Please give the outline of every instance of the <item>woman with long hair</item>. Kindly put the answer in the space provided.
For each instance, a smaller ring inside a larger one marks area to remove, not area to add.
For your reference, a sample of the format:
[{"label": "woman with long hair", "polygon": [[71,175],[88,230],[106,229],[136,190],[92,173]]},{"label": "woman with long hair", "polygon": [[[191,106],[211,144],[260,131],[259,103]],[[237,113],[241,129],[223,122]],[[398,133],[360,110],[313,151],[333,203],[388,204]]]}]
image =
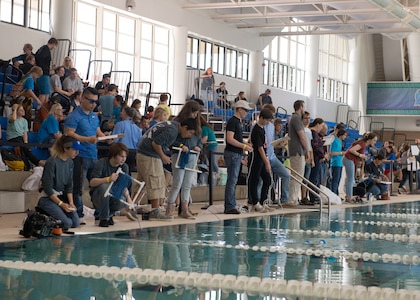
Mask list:
[{"label": "woman with long hair", "polygon": [[358,164],[363,163],[366,157],[365,152],[367,146],[372,146],[376,144],[377,138],[376,133],[368,133],[363,135],[363,137],[355,142],[348,148],[343,157],[343,166],[345,167],[346,175],[345,187],[346,191],[346,202],[353,203],[355,199],[353,197],[353,187],[355,180],[355,169]]},{"label": "woman with long hair", "polygon": [[80,220],[73,201],[73,160],[78,154],[83,147],[73,136],[61,136],[54,144],[51,150],[51,157],[46,161],[42,177],[42,193],[38,203],[38,206],[49,215],[61,221],[63,225],[63,230],[66,231],[70,228],[74,228],[80,226]]},{"label": "woman with long hair", "polygon": [[62,134],[59,128],[59,123],[63,118],[63,108],[60,103],[57,103],[52,105],[50,109],[47,117],[42,123],[38,132],[38,143],[53,144]]}]

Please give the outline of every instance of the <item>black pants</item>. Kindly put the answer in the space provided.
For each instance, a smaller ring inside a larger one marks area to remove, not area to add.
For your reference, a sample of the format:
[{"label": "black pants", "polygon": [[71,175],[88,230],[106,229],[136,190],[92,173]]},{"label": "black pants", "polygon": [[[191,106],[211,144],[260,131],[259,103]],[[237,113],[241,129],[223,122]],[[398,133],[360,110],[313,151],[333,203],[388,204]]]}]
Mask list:
[{"label": "black pants", "polygon": [[[270,174],[266,171],[264,162],[259,154],[251,153],[249,164],[248,192],[248,200],[252,205],[256,205],[258,203],[262,204],[267,199],[268,195],[269,188],[271,184],[271,178]],[[260,194],[258,194],[258,188],[260,177],[263,181],[262,189]]]}]

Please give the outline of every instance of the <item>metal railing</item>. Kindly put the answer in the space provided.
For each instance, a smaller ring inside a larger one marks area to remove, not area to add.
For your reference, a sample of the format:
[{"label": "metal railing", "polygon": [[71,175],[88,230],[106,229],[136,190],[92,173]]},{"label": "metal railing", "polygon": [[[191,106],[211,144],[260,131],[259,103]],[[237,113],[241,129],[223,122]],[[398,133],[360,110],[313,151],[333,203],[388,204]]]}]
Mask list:
[{"label": "metal railing", "polygon": [[[303,186],[313,195],[319,196],[319,194],[321,194],[326,197],[326,198],[328,202],[328,208],[327,212],[329,216],[330,215],[331,209],[331,202],[328,195],[325,193],[318,187],[311,182],[306,178],[291,168],[286,166],[285,167],[291,172],[290,177],[301,185]],[[320,199],[320,208],[319,210],[321,215],[323,212],[323,205],[321,197]],[[297,179],[300,178],[301,180]]]}]

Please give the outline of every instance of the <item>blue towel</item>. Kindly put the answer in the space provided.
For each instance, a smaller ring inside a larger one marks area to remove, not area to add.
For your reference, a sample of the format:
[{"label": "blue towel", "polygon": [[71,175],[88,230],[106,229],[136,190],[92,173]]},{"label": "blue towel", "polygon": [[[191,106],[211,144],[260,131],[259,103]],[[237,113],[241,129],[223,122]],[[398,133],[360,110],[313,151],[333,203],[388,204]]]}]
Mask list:
[{"label": "blue towel", "polygon": [[190,151],[186,152],[184,152],[182,151],[180,155],[179,164],[179,168],[181,169],[185,169],[186,165],[188,164],[189,160]]}]

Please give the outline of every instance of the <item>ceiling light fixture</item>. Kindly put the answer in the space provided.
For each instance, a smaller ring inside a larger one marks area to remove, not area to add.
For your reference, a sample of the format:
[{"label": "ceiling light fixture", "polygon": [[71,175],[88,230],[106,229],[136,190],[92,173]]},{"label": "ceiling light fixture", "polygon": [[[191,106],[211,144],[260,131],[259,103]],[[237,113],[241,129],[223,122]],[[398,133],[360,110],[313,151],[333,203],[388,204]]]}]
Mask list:
[{"label": "ceiling light fixture", "polygon": [[127,11],[132,11],[135,7],[135,1],[133,0],[126,0],[126,7]]}]

